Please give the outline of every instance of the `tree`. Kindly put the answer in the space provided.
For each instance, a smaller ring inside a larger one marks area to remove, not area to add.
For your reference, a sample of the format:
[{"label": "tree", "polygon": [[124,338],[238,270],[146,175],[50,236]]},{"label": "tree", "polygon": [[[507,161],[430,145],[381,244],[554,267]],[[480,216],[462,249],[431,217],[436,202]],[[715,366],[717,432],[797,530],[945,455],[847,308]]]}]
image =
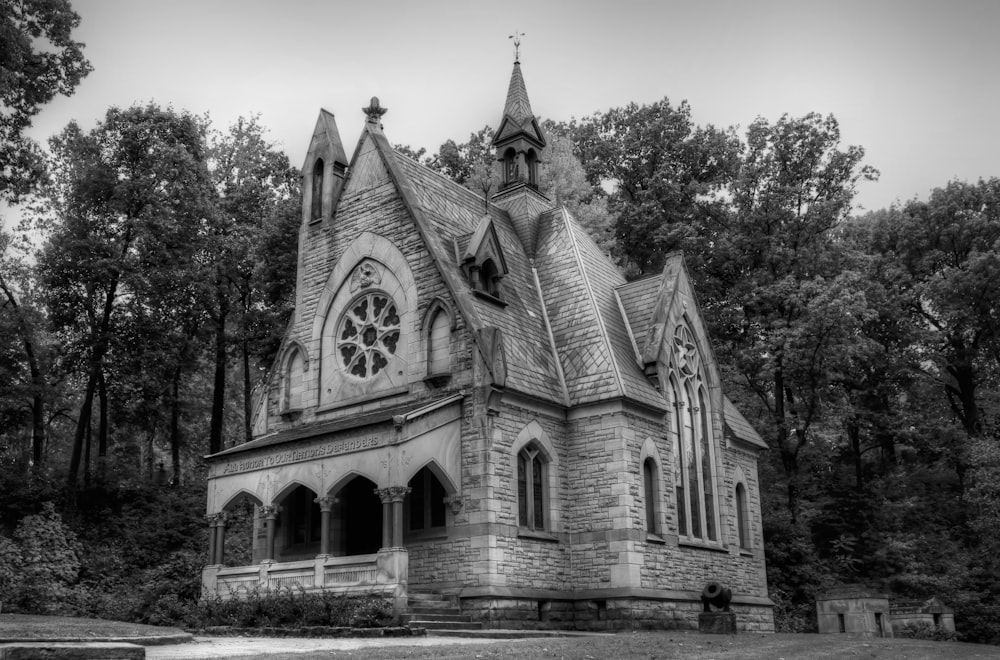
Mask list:
[{"label": "tree", "polygon": [[83,44],[72,40],[72,32],[79,24],[79,17],[72,9],[68,0],[0,0],[0,69],[3,73],[0,77],[0,198],[14,200],[28,191],[40,177],[42,170],[42,159],[37,145],[22,134],[42,107],[58,94],[70,95],[83,77],[91,71],[91,66],[83,56]]},{"label": "tree", "polygon": [[732,190],[732,215],[714,214],[719,222],[707,237],[713,248],[705,263],[718,338],[726,339],[729,358],[766,408],[787,481],[788,508],[793,522],[797,519],[799,480],[798,455],[834,393],[830,390],[835,374],[844,370],[843,363],[858,346],[861,325],[869,318],[869,307],[858,284],[859,275],[847,268],[850,259],[834,233],[849,215],[857,182],[877,176],[873,169],[862,164],[864,150],[853,146],[841,151],[839,127],[834,118],[810,114],[797,120],[784,116],[773,125],[759,118],[748,129],[746,151]]},{"label": "tree", "polygon": [[[71,338],[85,384],[72,447],[68,478],[69,487],[75,487],[91,427],[94,396],[101,398],[98,437],[103,452],[108,432],[106,370],[108,356],[121,336],[127,307],[152,308],[171,295],[177,304],[191,304],[181,292],[190,277],[197,279],[195,257],[203,237],[204,219],[212,216],[213,194],[207,171],[203,124],[194,117],[151,105],[123,110],[112,107],[99,125],[86,134],[74,122],[50,142],[54,155],[52,184],[45,192],[53,229],[38,260],[54,326]],[[162,363],[173,363],[177,354],[164,358]],[[142,352],[143,346],[133,345],[126,350]],[[168,354],[177,345],[162,347]],[[140,343],[142,334],[132,335]]]},{"label": "tree", "polygon": [[5,372],[0,395],[5,401],[0,413],[4,428],[20,428],[24,422],[21,412],[29,411],[31,434],[31,464],[36,471],[43,466],[47,424],[46,413],[51,392],[46,374],[48,352],[43,337],[44,317],[34,304],[25,304],[23,294],[28,293],[30,300],[33,281],[31,271],[23,257],[26,252],[27,236],[0,231],[0,326],[2,335],[18,339],[15,345],[5,345],[0,363],[0,372]]},{"label": "tree", "polygon": [[586,172],[575,152],[575,148],[570,136],[561,132],[561,125],[545,121],[544,126],[548,139],[548,143],[542,154],[543,172],[541,179],[542,192],[558,205],[567,207],[576,219],[605,253],[611,254],[616,248],[613,231],[614,220],[608,209],[607,198],[600,187],[592,185],[587,179]]},{"label": "tree", "polygon": [[266,140],[266,131],[255,117],[238,119],[226,133],[213,135],[211,158],[213,180],[219,196],[219,211],[206,258],[214,264],[208,309],[214,328],[214,366],[213,399],[209,446],[209,453],[222,451],[228,354],[230,347],[230,316],[235,315],[234,339],[241,363],[243,400],[243,435],[245,442],[251,439],[251,408],[254,383],[252,357],[268,365],[274,355],[293,303],[300,207],[300,176],[284,155]]},{"label": "tree", "polygon": [[621,251],[620,260],[629,277],[635,278],[662,271],[665,255],[683,249],[693,270],[698,272],[705,245],[694,239],[725,215],[727,207],[726,192],[738,166],[740,143],[734,131],[696,126],[692,121],[690,108],[685,101],[675,108],[665,99],[652,104],[640,106],[634,103],[566,125],[574,142],[591,186],[611,186],[610,210],[616,216],[615,237]]},{"label": "tree", "polygon": [[927,202],[912,201],[901,210],[878,216],[873,238],[873,250],[883,258],[898,265],[894,273],[896,285],[905,297],[912,322],[925,331],[925,346],[928,351],[930,373],[940,384],[949,406],[970,438],[982,436],[984,423],[978,391],[986,383],[996,383],[1000,374],[1000,178],[971,184],[956,181],[933,191]]}]

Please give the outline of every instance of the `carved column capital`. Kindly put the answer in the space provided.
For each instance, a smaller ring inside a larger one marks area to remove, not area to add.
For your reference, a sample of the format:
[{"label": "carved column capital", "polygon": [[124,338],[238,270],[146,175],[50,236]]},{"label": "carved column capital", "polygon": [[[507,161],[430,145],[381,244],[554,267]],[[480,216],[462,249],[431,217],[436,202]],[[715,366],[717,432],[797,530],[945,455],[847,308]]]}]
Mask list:
[{"label": "carved column capital", "polygon": [[383,504],[387,504],[397,502],[402,502],[411,490],[409,487],[403,486],[389,486],[391,487],[375,489],[375,494],[377,494]]},{"label": "carved column capital", "polygon": [[208,514],[204,517],[208,522],[210,527],[220,526],[225,524],[228,519],[228,514],[225,512],[216,512],[218,513]]},{"label": "carved column capital", "polygon": [[465,497],[460,494],[447,495],[443,500],[445,504],[449,506],[454,514],[458,514],[465,504]]},{"label": "carved column capital", "polygon": [[277,505],[266,505],[260,507],[260,516],[263,518],[272,519],[276,519],[281,509],[281,507]]},{"label": "carved column capital", "polygon": [[317,497],[314,501],[319,505],[321,512],[330,512],[332,509],[332,507],[340,502],[339,498],[335,497]]}]

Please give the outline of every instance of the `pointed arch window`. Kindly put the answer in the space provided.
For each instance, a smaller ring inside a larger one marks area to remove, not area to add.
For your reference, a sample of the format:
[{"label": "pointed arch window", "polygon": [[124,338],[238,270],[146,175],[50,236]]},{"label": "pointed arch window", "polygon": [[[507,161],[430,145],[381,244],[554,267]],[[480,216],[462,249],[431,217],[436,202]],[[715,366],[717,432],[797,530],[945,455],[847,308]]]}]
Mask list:
[{"label": "pointed arch window", "polygon": [[510,185],[518,181],[519,177],[519,171],[515,149],[509,147],[504,153],[503,161],[504,165],[504,185]]},{"label": "pointed arch window", "polygon": [[445,527],[446,523],[445,497],[447,493],[445,488],[430,469],[422,467],[408,484],[410,491],[408,498],[408,517],[409,521],[407,527],[408,531],[419,531]]},{"label": "pointed arch window", "polygon": [[320,218],[322,215],[324,172],[324,163],[322,159],[317,159],[314,164],[312,172],[311,207],[311,216],[313,220]]},{"label": "pointed arch window", "polygon": [[304,378],[304,358],[301,350],[296,347],[291,350],[287,359],[283,382],[282,402],[281,411],[287,411],[298,410],[302,408],[303,404]]},{"label": "pointed arch window", "polygon": [[749,511],[747,499],[746,489],[743,483],[737,483],[735,490],[736,510],[738,539],[740,548],[748,551],[751,547],[749,524]]},{"label": "pointed arch window", "polygon": [[447,312],[442,308],[435,312],[428,331],[427,346],[428,374],[433,375],[443,375],[451,372],[451,355],[450,351],[451,329],[451,321]]},{"label": "pointed arch window", "polygon": [[518,525],[531,530],[542,531],[546,529],[545,513],[547,509],[546,493],[547,477],[547,464],[542,453],[536,445],[531,444],[520,451],[517,456]]},{"label": "pointed arch window", "polygon": [[532,148],[525,154],[528,177],[528,183],[533,187],[537,188],[538,184],[538,158],[536,153]]},{"label": "pointed arch window", "polygon": [[717,503],[716,499],[715,442],[712,429],[710,404],[702,362],[694,337],[687,325],[679,324],[674,332],[669,383],[669,392],[674,413],[674,476],[679,535],[692,540],[715,543],[719,541]]},{"label": "pointed arch window", "polygon": [[646,530],[648,534],[659,534],[659,529],[656,503],[659,501],[658,476],[658,470],[655,461],[651,458],[647,457],[643,462],[643,482],[645,506],[645,520]]}]

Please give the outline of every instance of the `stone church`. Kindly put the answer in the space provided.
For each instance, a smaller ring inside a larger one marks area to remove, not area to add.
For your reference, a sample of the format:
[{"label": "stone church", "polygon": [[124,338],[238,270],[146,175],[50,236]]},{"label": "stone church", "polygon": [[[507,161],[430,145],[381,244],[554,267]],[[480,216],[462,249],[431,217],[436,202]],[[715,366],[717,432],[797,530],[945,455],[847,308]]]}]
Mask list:
[{"label": "stone church", "polygon": [[[295,310],[255,415],[254,440],[208,457],[209,562],[203,572],[203,593],[228,597],[244,589],[289,587],[386,594],[400,611],[419,593],[439,593],[487,627],[696,628],[702,590],[710,580],[730,586],[740,631],[773,631],[772,604],[767,596],[757,463],[764,442],[726,396],[708,334],[682,256],[670,257],[661,275],[629,283],[566,209],[539,192],[546,136],[532,112],[519,62],[515,62],[493,146],[501,184],[488,200],[392,149],[381,124],[385,110],[373,98],[359,143],[348,158],[333,115],[321,110],[305,160]],[[227,521],[235,507],[253,505],[252,564],[235,567],[227,556]]]}]

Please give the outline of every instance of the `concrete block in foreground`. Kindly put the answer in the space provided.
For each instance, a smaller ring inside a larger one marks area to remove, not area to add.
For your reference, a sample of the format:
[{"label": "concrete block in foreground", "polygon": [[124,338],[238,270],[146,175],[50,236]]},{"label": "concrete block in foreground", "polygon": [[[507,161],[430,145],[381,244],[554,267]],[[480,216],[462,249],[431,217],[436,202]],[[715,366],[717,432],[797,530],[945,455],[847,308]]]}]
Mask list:
[{"label": "concrete block in foreground", "polygon": [[108,643],[92,642],[70,643],[36,642],[19,642],[21,643],[0,644],[0,660],[82,660],[86,659],[103,660],[144,660],[146,656],[144,647],[127,643]]}]

